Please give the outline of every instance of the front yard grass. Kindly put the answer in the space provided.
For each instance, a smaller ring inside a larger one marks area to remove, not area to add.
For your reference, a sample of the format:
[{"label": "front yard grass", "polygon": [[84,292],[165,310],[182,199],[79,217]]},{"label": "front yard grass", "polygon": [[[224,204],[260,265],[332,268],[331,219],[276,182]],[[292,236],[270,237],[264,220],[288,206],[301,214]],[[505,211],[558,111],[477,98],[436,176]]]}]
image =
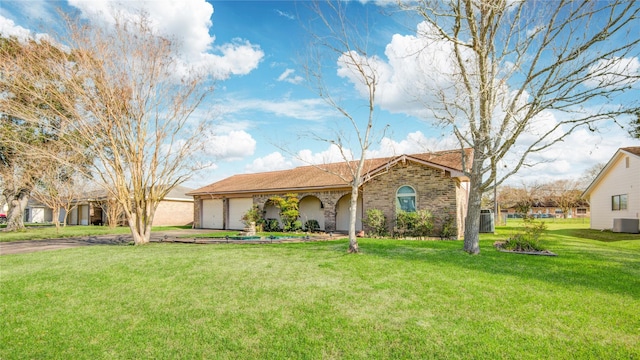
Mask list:
[{"label": "front yard grass", "polygon": [[[25,231],[11,232],[4,232],[0,230],[0,242],[5,242],[31,240],[38,240],[64,238],[102,235],[121,234],[130,234],[131,232],[128,226],[120,226],[112,229],[107,226],[76,226],[68,225],[57,230],[55,226],[51,225],[44,225],[40,224],[34,225],[26,224],[27,228]],[[153,227],[151,231],[181,230],[179,229],[191,228],[191,226],[165,226],[163,227]]]},{"label": "front yard grass", "polygon": [[609,242],[578,237],[565,224],[565,228],[550,226],[541,242],[559,257],[544,257],[499,253],[492,248],[493,241],[515,231],[518,227],[498,228],[498,235],[482,234],[481,253],[473,257],[463,252],[461,241],[410,241],[359,239],[361,255],[346,255],[347,244],[345,240],[286,244],[250,245],[211,245],[156,243],[146,246],[95,246],[26,254],[0,256],[0,359],[51,358],[95,359],[159,358],[274,359],[400,359],[404,358],[599,359],[640,359],[640,237]]}]

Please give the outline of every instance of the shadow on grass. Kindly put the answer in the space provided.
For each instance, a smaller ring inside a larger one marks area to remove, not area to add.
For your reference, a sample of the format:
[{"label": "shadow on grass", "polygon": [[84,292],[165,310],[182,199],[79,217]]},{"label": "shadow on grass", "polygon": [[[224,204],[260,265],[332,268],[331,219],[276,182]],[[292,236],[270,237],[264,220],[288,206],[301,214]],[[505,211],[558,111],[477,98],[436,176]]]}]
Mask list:
[{"label": "shadow on grass", "polygon": [[[605,244],[593,246],[583,246],[577,241],[566,244],[554,240],[544,245],[558,253],[559,257],[536,256],[504,253],[496,251],[492,245],[493,241],[481,241],[481,253],[477,255],[469,255],[463,251],[462,241],[410,241],[361,239],[360,246],[362,255],[379,257],[391,260],[414,261],[434,263],[442,263],[444,272],[451,266],[461,269],[493,274],[497,276],[515,276],[525,283],[535,281],[545,282],[569,288],[591,288],[610,293],[618,293],[640,299],[640,250],[611,248]],[[334,251],[346,251],[346,243],[342,246],[333,246]],[[304,246],[314,246],[311,244],[300,244]]]},{"label": "shadow on grass", "polygon": [[574,237],[578,238],[594,240],[605,242],[612,242],[632,240],[636,240],[640,242],[640,234],[616,233],[606,230],[580,229],[561,229],[557,230],[548,230],[547,233],[555,235]]}]

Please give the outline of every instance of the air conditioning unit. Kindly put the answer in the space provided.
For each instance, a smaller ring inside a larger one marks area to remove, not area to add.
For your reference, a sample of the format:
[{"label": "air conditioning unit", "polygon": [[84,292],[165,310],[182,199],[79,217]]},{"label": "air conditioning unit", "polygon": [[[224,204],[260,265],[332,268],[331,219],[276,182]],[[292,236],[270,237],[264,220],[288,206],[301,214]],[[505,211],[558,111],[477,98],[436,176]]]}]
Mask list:
[{"label": "air conditioning unit", "polygon": [[613,220],[613,226],[612,231],[619,233],[640,233],[640,219],[625,219],[619,218]]}]

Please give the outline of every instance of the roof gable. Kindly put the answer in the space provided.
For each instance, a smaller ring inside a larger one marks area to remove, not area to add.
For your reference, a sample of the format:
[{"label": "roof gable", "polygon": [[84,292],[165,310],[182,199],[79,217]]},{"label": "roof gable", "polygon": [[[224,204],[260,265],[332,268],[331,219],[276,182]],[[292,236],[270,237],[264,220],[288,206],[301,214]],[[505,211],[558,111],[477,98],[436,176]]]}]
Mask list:
[{"label": "roof gable", "polygon": [[[273,192],[293,192],[303,190],[342,188],[349,187],[349,182],[352,178],[351,169],[357,165],[357,160],[348,164],[344,162],[312,166],[302,166],[287,170],[247,174],[238,174],[211,184],[188,193],[192,195],[238,193]],[[363,178],[365,182],[377,174],[401,161],[411,161],[421,163],[433,167],[449,171],[454,176],[462,176],[462,165],[463,157],[469,165],[472,152],[469,148],[462,157],[460,150],[454,150],[430,153],[397,156],[393,157],[369,159],[364,161]]]},{"label": "roof gable", "polygon": [[582,196],[587,199],[600,182],[607,177],[609,173],[614,166],[621,157],[627,155],[635,157],[640,158],[640,146],[636,147],[627,147],[618,149],[616,152],[592,182],[583,193]]}]

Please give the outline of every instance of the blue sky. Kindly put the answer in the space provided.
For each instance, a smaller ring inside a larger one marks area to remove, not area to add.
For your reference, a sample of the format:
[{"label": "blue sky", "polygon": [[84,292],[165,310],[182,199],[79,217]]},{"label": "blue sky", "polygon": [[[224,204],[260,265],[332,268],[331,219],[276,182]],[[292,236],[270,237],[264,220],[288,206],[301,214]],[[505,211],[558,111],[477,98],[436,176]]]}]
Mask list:
[{"label": "blue sky", "polygon": [[[142,5],[157,22],[160,31],[182,42],[185,50],[191,60],[215,64],[218,68],[216,90],[209,105],[213,110],[215,135],[207,140],[208,154],[213,166],[196,174],[187,186],[198,187],[238,173],[278,170],[305,164],[300,158],[310,162],[338,161],[336,152],[326,143],[312,141],[308,134],[328,134],[345,126],[345,121],[310,88],[304,74],[304,66],[308,59],[309,35],[304,28],[312,15],[306,1],[212,1],[196,0],[139,2],[128,0],[118,4],[120,9],[132,9]],[[375,2],[350,1],[347,6],[354,17],[369,15],[370,53],[377,55],[383,67],[393,70],[393,77],[380,86],[381,100],[375,118],[378,129],[388,125],[386,135],[372,147],[371,156],[384,156],[439,150],[456,147],[451,134],[422,120],[414,104],[394,88],[399,78],[411,79],[413,69],[405,66],[401,69],[386,56],[388,51],[398,51],[416,35],[417,20],[397,15],[392,18],[383,14],[388,8]],[[640,140],[630,138],[615,124],[604,124],[597,133],[582,129],[537,159],[545,163],[523,171],[512,179],[513,183],[575,178],[592,165],[608,161],[619,147],[640,145]],[[110,0],[79,1],[4,1],[0,2],[0,34],[16,35],[48,33],[57,20],[56,8],[76,10],[89,19],[100,11],[111,11]],[[339,97],[353,114],[366,115],[362,110],[365,100],[349,79],[338,75],[340,67],[336,57],[323,59],[324,77],[333,95]],[[637,83],[629,96],[640,97]]]}]

